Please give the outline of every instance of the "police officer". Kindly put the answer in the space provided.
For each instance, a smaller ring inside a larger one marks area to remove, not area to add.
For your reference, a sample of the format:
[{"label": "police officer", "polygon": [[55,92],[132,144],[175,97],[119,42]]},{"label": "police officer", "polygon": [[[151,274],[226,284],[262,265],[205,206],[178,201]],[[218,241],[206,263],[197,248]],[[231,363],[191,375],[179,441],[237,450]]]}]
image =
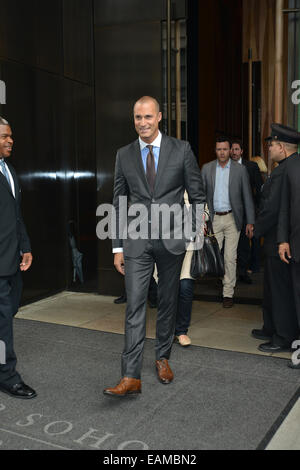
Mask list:
[{"label": "police officer", "polygon": [[295,131],[279,124],[273,124],[271,136],[266,139],[269,143],[269,155],[272,162],[278,164],[264,185],[258,217],[256,222],[254,235],[256,238],[265,237],[265,259],[263,314],[264,324],[262,330],[253,330],[252,334],[255,338],[268,341],[259,346],[260,351],[273,353],[290,350],[292,343],[299,337],[299,331],[295,308],[294,298],[291,289],[292,285],[290,267],[281,261],[278,253],[277,232],[279,211],[281,204],[281,194],[283,178],[288,161],[292,157],[296,143],[300,137]]},{"label": "police officer", "polygon": [[[299,328],[300,326],[300,183],[300,157],[298,153],[298,146],[300,142],[300,134],[292,129],[286,128],[285,132],[288,139],[288,150],[290,154],[284,172],[278,228],[278,232],[279,254],[284,266],[290,268],[292,277],[294,294]],[[300,369],[300,364],[291,361],[289,364],[290,368]]]}]

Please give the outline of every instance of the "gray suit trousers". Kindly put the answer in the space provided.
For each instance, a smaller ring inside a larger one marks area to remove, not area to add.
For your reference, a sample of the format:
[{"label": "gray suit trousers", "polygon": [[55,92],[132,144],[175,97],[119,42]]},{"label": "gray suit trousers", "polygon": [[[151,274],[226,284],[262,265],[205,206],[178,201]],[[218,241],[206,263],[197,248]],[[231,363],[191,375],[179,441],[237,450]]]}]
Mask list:
[{"label": "gray suit trousers", "polygon": [[127,257],[125,252],[125,281],[127,297],[127,305],[125,327],[125,345],[122,357],[122,376],[140,379],[142,365],[144,344],[146,333],[147,294],[155,263],[156,263],[158,272],[158,306],[156,330],[156,361],[163,358],[169,359],[173,342],[177,309],[180,274],[184,255],[175,255],[167,250],[161,240],[152,240],[147,243],[146,249],[140,257],[134,258]]}]

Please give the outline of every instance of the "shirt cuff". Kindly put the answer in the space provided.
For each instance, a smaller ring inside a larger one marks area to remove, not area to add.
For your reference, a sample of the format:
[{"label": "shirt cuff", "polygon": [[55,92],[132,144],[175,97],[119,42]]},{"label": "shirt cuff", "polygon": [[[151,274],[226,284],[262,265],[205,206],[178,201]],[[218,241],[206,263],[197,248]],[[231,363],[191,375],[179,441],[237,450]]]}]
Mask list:
[{"label": "shirt cuff", "polygon": [[123,248],[117,248],[113,249],[113,254],[119,253],[123,253]]}]

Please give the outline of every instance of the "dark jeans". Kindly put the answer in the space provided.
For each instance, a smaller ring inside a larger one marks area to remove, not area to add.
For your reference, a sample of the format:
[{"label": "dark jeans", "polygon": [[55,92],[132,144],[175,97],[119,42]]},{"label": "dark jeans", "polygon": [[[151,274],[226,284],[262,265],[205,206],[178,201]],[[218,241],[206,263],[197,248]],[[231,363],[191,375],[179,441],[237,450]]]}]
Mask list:
[{"label": "dark jeans", "polygon": [[192,306],[194,290],[195,281],[191,279],[184,279],[180,281],[179,297],[175,334],[176,336],[185,335],[187,334],[190,325],[191,319]]}]

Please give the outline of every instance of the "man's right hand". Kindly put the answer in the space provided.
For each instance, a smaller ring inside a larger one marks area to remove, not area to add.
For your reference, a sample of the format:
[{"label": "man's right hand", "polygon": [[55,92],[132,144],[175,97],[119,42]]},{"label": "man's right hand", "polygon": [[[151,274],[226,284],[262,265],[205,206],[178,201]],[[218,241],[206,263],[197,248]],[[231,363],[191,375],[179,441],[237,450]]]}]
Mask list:
[{"label": "man's right hand", "polygon": [[279,255],[282,261],[286,263],[286,264],[290,264],[288,260],[292,258],[291,255],[290,247],[289,243],[283,243],[279,245]]},{"label": "man's right hand", "polygon": [[123,253],[116,253],[114,256],[114,265],[117,271],[124,276],[125,274],[124,260],[124,256]]}]

